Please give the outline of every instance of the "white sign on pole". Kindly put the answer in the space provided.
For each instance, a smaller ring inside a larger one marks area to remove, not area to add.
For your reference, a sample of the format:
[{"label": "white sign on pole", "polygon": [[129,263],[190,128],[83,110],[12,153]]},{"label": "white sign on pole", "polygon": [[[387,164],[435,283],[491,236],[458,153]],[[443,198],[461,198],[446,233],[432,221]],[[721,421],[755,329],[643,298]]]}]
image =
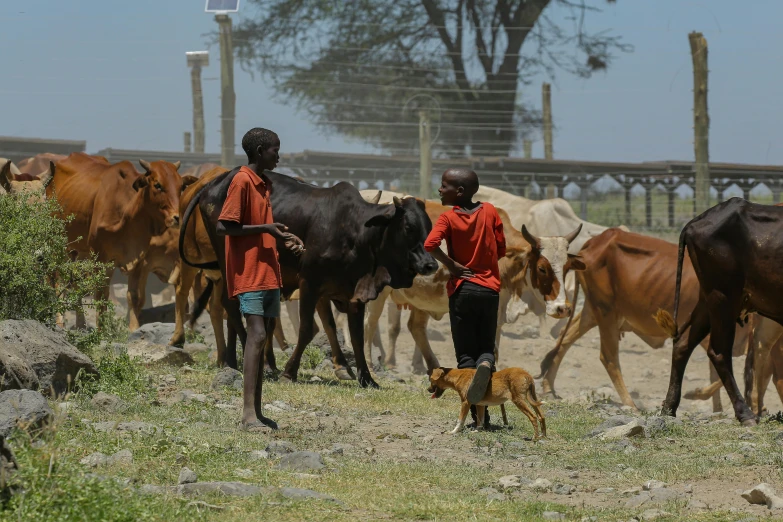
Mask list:
[{"label": "white sign on pole", "polygon": [[237,12],[239,5],[239,0],[206,0],[205,12],[210,13],[214,13],[223,14],[231,12]]}]

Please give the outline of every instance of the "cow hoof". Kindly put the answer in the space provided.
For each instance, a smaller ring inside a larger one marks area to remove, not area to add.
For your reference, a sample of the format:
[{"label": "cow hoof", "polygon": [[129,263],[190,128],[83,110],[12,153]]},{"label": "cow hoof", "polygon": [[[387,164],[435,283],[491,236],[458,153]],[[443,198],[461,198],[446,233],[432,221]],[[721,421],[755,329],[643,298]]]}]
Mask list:
[{"label": "cow hoof", "polygon": [[344,368],[335,369],[335,375],[338,380],[356,380],[355,376],[352,371],[350,371]]}]

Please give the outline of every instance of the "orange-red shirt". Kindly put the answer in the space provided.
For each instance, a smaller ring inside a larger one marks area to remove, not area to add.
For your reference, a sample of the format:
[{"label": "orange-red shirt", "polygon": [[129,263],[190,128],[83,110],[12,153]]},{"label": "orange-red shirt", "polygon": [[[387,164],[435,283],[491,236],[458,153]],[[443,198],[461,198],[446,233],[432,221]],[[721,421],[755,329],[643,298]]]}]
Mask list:
[{"label": "orange-red shirt", "polygon": [[[424,249],[430,252],[438,248],[445,238],[449,257],[455,261],[471,269],[475,275],[468,281],[500,292],[500,278],[498,264],[498,259],[505,255],[506,248],[502,222],[494,206],[489,203],[482,203],[471,213],[457,207],[444,213],[438,218],[424,244]],[[452,277],[447,284],[447,292],[450,297],[465,280]]]},{"label": "orange-red shirt", "polygon": [[[228,295],[232,298],[241,293],[281,288],[282,284],[275,237],[265,233],[256,235],[242,236],[225,236],[226,252],[226,280]],[[219,220],[236,222],[242,225],[260,225],[273,223],[273,215],[267,187],[263,179],[244,165],[234,177],[229,187],[227,195]]]}]

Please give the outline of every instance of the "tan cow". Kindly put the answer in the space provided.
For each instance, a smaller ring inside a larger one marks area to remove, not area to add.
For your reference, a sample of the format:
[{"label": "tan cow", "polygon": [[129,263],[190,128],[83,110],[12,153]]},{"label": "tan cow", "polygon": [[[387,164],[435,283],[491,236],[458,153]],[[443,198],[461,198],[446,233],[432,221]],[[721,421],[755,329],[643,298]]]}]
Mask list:
[{"label": "tan cow", "polygon": [[51,181],[53,176],[55,166],[52,162],[47,165],[45,170],[35,174],[21,173],[17,167],[9,160],[0,158],[0,183],[0,187],[4,193],[14,194],[25,193],[36,194],[40,194],[43,198],[43,192]]},{"label": "tan cow", "polygon": [[[547,237],[537,238],[523,229],[522,233],[513,227],[504,209],[496,208],[503,222],[507,245],[507,254],[499,262],[502,285],[496,339],[499,335],[506,318],[504,313],[512,295],[520,296],[524,288],[529,287],[540,293],[549,306],[547,312],[554,316],[568,316],[571,304],[567,302],[562,282],[565,273],[572,269],[577,270],[581,268],[581,262],[567,255],[568,244],[580,233],[578,228],[566,237]],[[430,316],[440,319],[448,310],[448,297],[446,291],[446,283],[450,276],[442,265],[435,274],[427,277],[417,276],[412,287],[407,289],[385,290],[382,295],[367,305],[369,313],[365,325],[365,354],[370,355],[371,345],[386,296],[390,296],[394,304],[408,306],[412,309],[408,326],[425,361],[428,370],[440,366],[426,337],[426,326]],[[451,209],[433,201],[426,201],[427,214],[434,223],[443,212]],[[388,366],[394,366],[396,337],[390,327],[390,346],[384,362]],[[414,371],[422,371],[417,365],[414,360]],[[528,264],[536,269],[526,270]],[[369,197],[369,191],[362,195]]]},{"label": "tan cow", "polygon": [[66,155],[50,153],[40,153],[35,156],[27,158],[17,163],[20,171],[31,174],[40,176],[41,174],[49,172],[50,168],[50,163],[55,163],[66,158]]},{"label": "tan cow", "polygon": [[[80,258],[85,258],[95,253],[99,261],[109,263],[123,271],[134,266],[148,249],[153,237],[163,234],[167,228],[179,228],[179,202],[182,180],[177,171],[180,163],[138,160],[145,173],[139,174],[128,160],[111,165],[105,158],[82,153],[74,153],[57,163],[53,179],[46,190],[47,197],[56,199],[61,207],[60,216],[74,216],[65,226],[72,247]],[[106,299],[112,268],[106,275],[106,285],[98,293],[97,298]]]},{"label": "tan cow", "polygon": [[[677,245],[655,238],[616,229],[610,229],[588,241],[579,253],[587,269],[577,274],[579,285],[585,292],[585,306],[574,317],[563,334],[562,342],[546,355],[541,364],[543,393],[555,395],[554,381],[563,358],[572,344],[597,325],[601,338],[600,359],[623,403],[635,409],[637,408],[625,385],[620,368],[619,355],[619,341],[622,333],[631,331],[635,333],[651,347],[661,348],[670,335],[660,328],[653,317],[658,309],[672,310],[671,296],[677,265]],[[683,266],[680,310],[685,318],[691,313],[698,299],[699,285],[691,264],[688,260]],[[747,328],[737,329],[734,349],[743,352],[747,340]]]}]

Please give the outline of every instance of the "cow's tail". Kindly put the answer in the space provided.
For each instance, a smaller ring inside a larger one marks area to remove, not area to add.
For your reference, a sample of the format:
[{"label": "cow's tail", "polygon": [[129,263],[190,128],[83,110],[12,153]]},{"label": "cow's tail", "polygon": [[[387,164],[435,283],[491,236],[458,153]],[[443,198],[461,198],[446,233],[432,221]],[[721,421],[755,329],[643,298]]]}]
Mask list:
[{"label": "cow's tail", "polygon": [[207,279],[207,284],[204,290],[194,303],[191,313],[190,320],[190,327],[192,329],[196,322],[204,311],[212,293],[214,284],[211,279]]},{"label": "cow's tail", "polygon": [[578,300],[580,284],[579,277],[575,273],[575,289],[572,309],[566,324],[559,334],[555,347],[546,354],[540,365],[541,373],[534,378],[539,380],[548,371],[560,349],[566,334],[569,329],[573,319]]},{"label": "cow's tail", "polygon": [[680,235],[679,242],[675,292],[674,309],[673,317],[667,310],[660,309],[654,314],[654,318],[659,326],[676,342],[679,336],[677,323],[680,294],[685,247],[685,238],[688,227],[687,224],[683,229]]},{"label": "cow's tail", "polygon": [[184,244],[186,232],[189,220],[200,200],[202,194],[206,186],[204,186],[195,194],[189,203],[185,211],[180,228],[179,240],[178,245],[180,257],[184,263],[192,267],[202,269],[209,269],[216,270],[220,268],[217,261],[206,263],[195,263],[191,262],[186,258],[184,250]]},{"label": "cow's tail", "polygon": [[755,321],[754,319],[755,315],[749,315],[748,326],[749,328],[747,342],[747,351],[744,371],[745,393],[745,402],[754,406],[751,402],[753,386],[755,378],[755,362],[754,358],[755,350],[754,333]]}]

